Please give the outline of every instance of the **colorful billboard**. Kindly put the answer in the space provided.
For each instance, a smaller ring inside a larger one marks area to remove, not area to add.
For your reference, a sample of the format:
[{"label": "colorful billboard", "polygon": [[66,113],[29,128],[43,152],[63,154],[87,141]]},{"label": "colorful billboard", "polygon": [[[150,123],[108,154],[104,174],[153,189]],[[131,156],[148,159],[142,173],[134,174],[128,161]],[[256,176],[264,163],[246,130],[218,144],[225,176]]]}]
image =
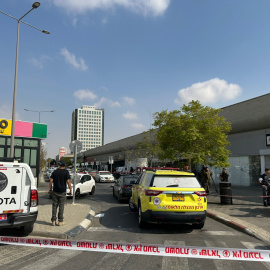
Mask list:
[{"label": "colorful billboard", "polygon": [[[43,124],[26,122],[20,121],[15,121],[15,129],[14,136],[17,137],[41,138],[47,138],[47,125]],[[10,120],[4,119],[0,119],[0,135],[11,136],[12,125],[12,121]]]}]

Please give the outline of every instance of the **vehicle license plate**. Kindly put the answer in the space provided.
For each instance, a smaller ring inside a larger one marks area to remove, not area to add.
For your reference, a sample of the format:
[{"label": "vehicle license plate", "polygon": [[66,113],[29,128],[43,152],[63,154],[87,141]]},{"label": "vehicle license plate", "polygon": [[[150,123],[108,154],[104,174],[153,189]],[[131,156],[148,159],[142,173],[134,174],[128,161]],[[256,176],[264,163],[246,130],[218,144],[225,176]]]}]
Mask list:
[{"label": "vehicle license plate", "polygon": [[172,200],[175,201],[184,201],[184,195],[177,194],[173,194],[172,196]]},{"label": "vehicle license plate", "polygon": [[5,214],[0,214],[0,221],[4,221],[7,220],[7,215]]}]

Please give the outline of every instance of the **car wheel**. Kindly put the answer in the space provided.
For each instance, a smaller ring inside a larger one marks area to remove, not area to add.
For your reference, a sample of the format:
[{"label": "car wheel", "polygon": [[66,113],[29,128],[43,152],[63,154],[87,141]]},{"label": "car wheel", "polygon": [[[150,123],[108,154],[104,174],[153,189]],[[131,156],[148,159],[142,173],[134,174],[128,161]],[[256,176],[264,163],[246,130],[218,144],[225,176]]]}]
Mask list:
[{"label": "car wheel", "polygon": [[118,196],[117,199],[118,197],[118,202],[122,202],[122,200],[120,194],[118,192]]},{"label": "car wheel", "polygon": [[130,198],[129,203],[129,207],[131,212],[135,212],[135,208],[133,202],[132,203],[132,198]]},{"label": "car wheel", "polygon": [[79,198],[80,196],[80,189],[77,189],[75,192],[75,198]]},{"label": "car wheel", "polygon": [[115,195],[114,188],[113,189],[113,196],[116,197]]},{"label": "car wheel", "polygon": [[146,227],[146,223],[143,218],[142,215],[141,205],[139,205],[138,210],[138,219],[139,227],[141,228],[145,228]]},{"label": "car wheel", "polygon": [[205,222],[202,222],[198,223],[192,224],[193,229],[202,229],[204,226]]},{"label": "car wheel", "polygon": [[94,195],[95,191],[95,186],[93,186],[91,192],[89,192],[90,195]]},{"label": "car wheel", "polygon": [[29,234],[33,231],[34,225],[33,223],[28,225],[22,226],[20,228],[20,233],[24,236],[28,235]]}]

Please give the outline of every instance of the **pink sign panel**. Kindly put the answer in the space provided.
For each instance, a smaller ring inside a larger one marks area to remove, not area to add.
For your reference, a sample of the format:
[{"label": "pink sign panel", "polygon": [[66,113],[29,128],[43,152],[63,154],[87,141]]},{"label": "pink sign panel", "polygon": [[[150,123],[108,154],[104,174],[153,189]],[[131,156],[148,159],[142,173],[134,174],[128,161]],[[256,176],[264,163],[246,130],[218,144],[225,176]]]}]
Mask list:
[{"label": "pink sign panel", "polygon": [[15,136],[26,137],[32,137],[33,125],[33,123],[17,121],[15,121]]}]

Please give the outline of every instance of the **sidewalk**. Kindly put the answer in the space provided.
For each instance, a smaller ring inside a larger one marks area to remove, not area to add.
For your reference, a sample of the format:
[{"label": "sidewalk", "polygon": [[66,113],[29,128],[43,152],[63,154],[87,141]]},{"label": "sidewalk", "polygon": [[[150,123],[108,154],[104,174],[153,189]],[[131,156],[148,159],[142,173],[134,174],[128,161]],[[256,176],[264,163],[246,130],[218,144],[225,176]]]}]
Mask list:
[{"label": "sidewalk", "polygon": [[94,217],[95,213],[91,208],[89,204],[84,203],[86,200],[78,199],[75,200],[75,205],[72,204],[73,200],[69,198],[67,198],[64,211],[64,222],[67,224],[63,226],[51,226],[52,201],[49,197],[48,193],[49,186],[49,182],[45,182],[43,175],[40,176],[38,190],[39,196],[38,217],[34,225],[34,229],[30,236],[36,236],[52,238],[59,238],[63,239],[70,238],[75,236],[81,232],[89,228]]},{"label": "sidewalk", "polygon": [[233,205],[225,205],[220,203],[220,198],[219,193],[216,193],[213,188],[208,196],[208,205],[207,216],[243,232],[262,240],[267,243],[270,243],[269,224],[268,225],[270,214],[270,206],[267,207],[263,206],[262,190],[260,186],[247,187],[237,186],[232,186],[232,197]]}]

